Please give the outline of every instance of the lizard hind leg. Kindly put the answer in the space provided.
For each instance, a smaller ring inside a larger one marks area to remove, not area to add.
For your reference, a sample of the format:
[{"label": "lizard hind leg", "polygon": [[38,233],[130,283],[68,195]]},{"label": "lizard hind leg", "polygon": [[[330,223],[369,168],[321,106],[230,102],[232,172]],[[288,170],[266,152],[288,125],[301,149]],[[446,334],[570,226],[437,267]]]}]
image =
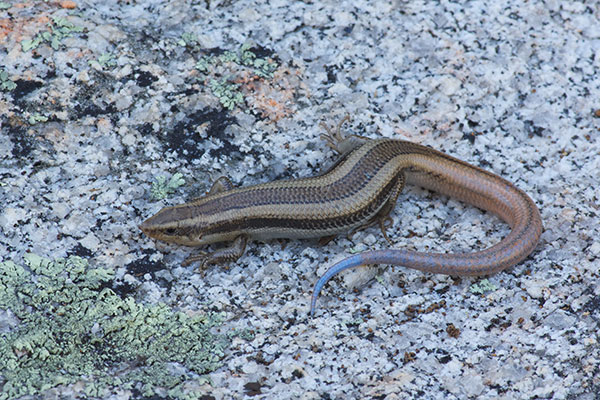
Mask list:
[{"label": "lizard hind leg", "polygon": [[349,232],[347,237],[349,238],[358,231],[377,224],[387,242],[391,245],[393,244],[389,238],[386,231],[386,222],[392,222],[392,218],[390,216],[391,211],[394,209],[399,195],[403,189],[405,182],[405,178],[403,174],[400,174],[397,181],[391,189],[390,194],[387,200],[376,214],[364,224],[356,228]]},{"label": "lizard hind leg", "polygon": [[391,191],[388,199],[375,217],[378,223],[382,233],[387,242],[391,245],[393,245],[387,234],[385,224],[389,221],[391,226],[392,220],[390,216],[391,211],[394,209],[398,198],[404,187],[405,183],[405,177],[402,173],[398,175],[397,181]]},{"label": "lizard hind leg", "polygon": [[346,115],[338,124],[336,128],[332,128],[323,123],[319,125],[328,132],[321,135],[321,139],[326,141],[327,146],[339,154],[343,155],[348,153],[358,147],[362,145],[369,140],[368,138],[356,135],[345,136],[340,130],[345,122],[350,120],[350,116]]},{"label": "lizard hind leg", "polygon": [[[234,187],[233,183],[228,178],[224,176],[220,176],[220,177],[216,179],[213,183],[211,187],[205,195],[192,199],[191,201],[201,200],[204,196],[209,196],[218,193],[224,192],[233,189]],[[198,260],[193,260],[196,261]]]},{"label": "lizard hind leg", "polygon": [[207,195],[209,195],[226,191],[230,190],[234,188],[234,186],[231,181],[226,177],[224,176],[220,176],[213,184],[211,188],[208,192]]}]

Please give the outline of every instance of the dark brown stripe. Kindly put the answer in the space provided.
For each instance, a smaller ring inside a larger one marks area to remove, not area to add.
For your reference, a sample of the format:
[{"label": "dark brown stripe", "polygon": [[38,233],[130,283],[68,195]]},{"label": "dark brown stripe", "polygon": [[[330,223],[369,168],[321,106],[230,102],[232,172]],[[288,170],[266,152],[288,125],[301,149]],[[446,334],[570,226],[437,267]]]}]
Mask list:
[{"label": "dark brown stripe", "polygon": [[298,230],[316,231],[321,230],[339,229],[340,232],[347,231],[348,227],[360,223],[365,224],[372,219],[388,200],[392,189],[397,184],[397,179],[392,179],[386,186],[382,188],[374,199],[359,210],[329,218],[318,218],[310,219],[305,217],[291,218],[269,217],[249,218],[242,218],[230,221],[225,221],[220,224],[212,226],[207,230],[201,230],[203,235],[217,234],[222,232],[241,231],[251,232],[265,228],[291,228]]},{"label": "dark brown stripe", "polygon": [[[296,182],[305,181],[315,178],[307,178],[288,182],[293,186],[274,188],[258,188],[251,190],[245,187],[243,192],[234,190],[227,196],[211,199],[202,198],[187,205],[194,208],[195,215],[208,215],[229,210],[265,205],[296,204],[321,204],[345,199],[353,196],[362,190],[367,183],[393,158],[404,153],[417,153],[428,154],[428,149],[421,146],[407,146],[408,142],[403,142],[391,141],[383,141],[375,146],[366,154],[358,160],[348,173],[332,184],[327,191],[313,187],[299,187],[292,184]],[[320,179],[330,173],[334,173],[335,167],[319,177]]]}]

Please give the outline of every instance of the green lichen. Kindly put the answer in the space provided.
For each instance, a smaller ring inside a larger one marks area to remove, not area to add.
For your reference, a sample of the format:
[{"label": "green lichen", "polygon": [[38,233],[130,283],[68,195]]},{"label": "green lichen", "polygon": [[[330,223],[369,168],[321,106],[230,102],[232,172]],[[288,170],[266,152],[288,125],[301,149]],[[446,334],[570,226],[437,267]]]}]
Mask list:
[{"label": "green lichen", "polygon": [[151,190],[151,197],[156,200],[160,200],[166,198],[170,194],[174,192],[177,188],[185,184],[185,180],[183,178],[183,174],[179,173],[175,173],[167,182],[167,177],[161,176],[157,177],[155,181],[153,182]]},{"label": "green lichen", "polygon": [[189,389],[207,382],[206,374],[219,367],[226,344],[226,337],[212,334],[210,328],[219,324],[222,317],[217,314],[191,314],[175,311],[163,304],[141,304],[131,297],[121,298],[110,288],[114,273],[111,269],[90,267],[85,259],[73,256],[53,261],[27,253],[24,267],[9,261],[0,262],[0,311],[5,329],[0,332],[0,399],[12,399],[27,395],[38,396],[50,389],[63,385],[76,385],[82,397],[103,397],[120,390],[134,390],[145,396],[170,396],[174,398],[199,398],[203,393]]},{"label": "green lichen", "polygon": [[198,45],[198,39],[196,35],[192,33],[187,32],[182,34],[180,40],[176,43],[179,45],[185,47],[185,46],[189,46],[193,47]]},{"label": "green lichen", "polygon": [[41,113],[35,113],[31,115],[30,115],[28,119],[28,122],[32,125],[34,125],[40,122],[44,122],[48,121],[48,117],[45,116],[40,114]]},{"label": "green lichen", "polygon": [[112,67],[116,65],[117,64],[113,54],[111,53],[104,53],[96,60],[91,60],[87,62],[91,66],[97,65],[101,67],[101,68],[108,67]]},{"label": "green lichen", "polygon": [[52,22],[48,23],[49,30],[37,34],[33,39],[25,40],[21,41],[22,49],[25,52],[36,48],[41,44],[45,42],[49,44],[55,50],[59,49],[63,39],[70,36],[74,33],[80,33],[84,31],[84,27],[77,26],[62,17],[53,17]]},{"label": "green lichen", "polygon": [[0,91],[11,91],[15,89],[16,87],[16,83],[11,80],[10,79],[8,74],[5,70],[1,69],[0,70]]},{"label": "green lichen", "polygon": [[241,54],[241,60],[243,65],[253,68],[256,74],[264,78],[272,78],[274,71],[278,68],[278,64],[272,60],[263,58],[259,58],[250,50],[251,46],[249,44],[245,44],[240,48]]},{"label": "green lichen", "polygon": [[[202,56],[196,63],[195,68],[204,74],[208,77],[209,86],[213,94],[218,98],[223,107],[229,110],[233,110],[236,106],[244,102],[244,97],[240,89],[240,85],[234,82],[242,79],[250,72],[264,79],[269,79],[273,78],[274,73],[278,66],[276,62],[270,59],[257,57],[255,53],[251,51],[252,46],[249,44],[244,44],[237,50],[228,50],[217,56]],[[227,79],[223,78],[216,79],[213,77],[218,77],[224,75],[224,70],[231,76]],[[213,73],[217,70],[223,70],[220,73]]]},{"label": "green lichen", "polygon": [[487,279],[482,279],[479,283],[475,284],[473,284],[470,288],[471,293],[476,294],[485,294],[483,293],[494,291],[498,289],[498,287],[492,283]]},{"label": "green lichen", "polygon": [[204,56],[197,61],[195,68],[204,73],[207,73],[212,66],[214,65],[215,61],[216,60],[212,57]]},{"label": "green lichen", "polygon": [[241,64],[240,60],[240,56],[234,51],[226,51],[218,57],[219,61],[222,63],[227,63],[229,62],[237,64]]},{"label": "green lichen", "polygon": [[236,105],[242,103],[244,99],[243,95],[239,90],[239,85],[228,81],[224,79],[218,80],[214,79],[210,81],[210,87],[213,93],[219,100],[223,107],[229,110],[233,110]]}]

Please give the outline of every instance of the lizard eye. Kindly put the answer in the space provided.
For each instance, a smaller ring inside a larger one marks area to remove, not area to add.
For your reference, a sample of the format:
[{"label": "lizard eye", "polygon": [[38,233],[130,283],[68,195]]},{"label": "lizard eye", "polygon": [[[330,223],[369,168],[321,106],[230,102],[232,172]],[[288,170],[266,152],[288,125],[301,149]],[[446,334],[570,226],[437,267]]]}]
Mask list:
[{"label": "lizard eye", "polygon": [[176,235],[176,229],[174,228],[169,228],[165,230],[165,233],[170,236],[174,235],[175,233]]}]

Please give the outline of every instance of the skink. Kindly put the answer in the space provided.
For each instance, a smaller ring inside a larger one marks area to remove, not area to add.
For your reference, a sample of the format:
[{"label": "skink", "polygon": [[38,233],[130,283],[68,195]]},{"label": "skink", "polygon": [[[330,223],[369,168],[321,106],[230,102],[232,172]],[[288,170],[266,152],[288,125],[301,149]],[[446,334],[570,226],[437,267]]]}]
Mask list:
[{"label": "skink", "polygon": [[323,135],[329,146],[341,154],[339,160],[326,172],[318,176],[294,180],[269,182],[253,186],[234,188],[228,179],[221,177],[216,181],[207,195],[177,206],[164,208],[140,225],[140,229],[152,238],[188,246],[197,246],[220,242],[233,241],[232,245],[209,254],[203,253],[191,256],[184,262],[219,263],[236,260],[243,254],[248,239],[297,238],[329,238],[343,232],[354,231],[378,223],[387,240],[384,225],[405,183],[414,184],[455,198],[496,214],[511,226],[511,233],[497,244],[482,251],[460,254],[425,253],[403,250],[388,250],[368,251],[345,259],[331,267],[316,283],[311,301],[312,316],[320,290],[331,277],[346,269],[369,264],[392,264],[434,273],[453,275],[489,275],[514,265],[527,257],[535,249],[543,229],[539,210],[528,195],[503,178],[441,152],[412,142],[392,139],[371,139],[354,135],[343,137],[338,126],[338,131]]}]

